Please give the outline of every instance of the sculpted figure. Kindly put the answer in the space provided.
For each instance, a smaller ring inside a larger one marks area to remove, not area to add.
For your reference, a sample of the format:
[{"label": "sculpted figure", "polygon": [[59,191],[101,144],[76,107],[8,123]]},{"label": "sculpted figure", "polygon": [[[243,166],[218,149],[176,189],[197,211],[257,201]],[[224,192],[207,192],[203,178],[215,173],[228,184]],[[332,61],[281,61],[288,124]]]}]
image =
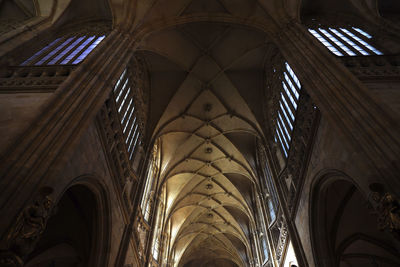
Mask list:
[{"label": "sculpted figure", "polygon": [[381,230],[387,229],[400,241],[400,204],[398,200],[394,196],[389,193],[382,195],[377,192],[373,193],[373,198],[378,204],[377,208],[379,213],[378,223]]},{"label": "sculpted figure", "polygon": [[22,266],[24,258],[32,252],[36,244],[39,240],[46,227],[47,222],[50,215],[52,205],[52,201],[48,195],[53,191],[49,188],[43,188],[38,197],[34,200],[32,204],[27,206],[18,217],[14,226],[9,233],[7,238],[8,242],[8,250],[0,253],[0,262],[1,266]]}]

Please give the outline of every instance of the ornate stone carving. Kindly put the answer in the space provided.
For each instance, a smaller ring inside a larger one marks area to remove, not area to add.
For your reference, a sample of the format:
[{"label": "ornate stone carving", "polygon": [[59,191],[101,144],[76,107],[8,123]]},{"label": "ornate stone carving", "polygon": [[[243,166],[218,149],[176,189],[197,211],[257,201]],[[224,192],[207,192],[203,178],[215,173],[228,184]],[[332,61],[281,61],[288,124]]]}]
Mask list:
[{"label": "ornate stone carving", "polygon": [[373,200],[377,203],[376,209],[378,213],[378,226],[380,230],[387,230],[393,234],[396,239],[400,240],[400,200],[390,193],[386,193],[374,192],[372,196]]},{"label": "ornate stone carving", "polygon": [[299,99],[298,107],[295,124],[292,136],[292,142],[287,161],[287,166],[281,177],[281,182],[288,181],[290,182],[288,187],[287,196],[288,209],[292,212],[296,205],[296,201],[298,193],[298,190],[301,186],[302,182],[301,176],[307,160],[307,155],[310,151],[312,139],[314,122],[316,121],[318,112],[316,108],[313,104],[310,97],[303,89]]},{"label": "ornate stone carving", "polygon": [[115,103],[112,99],[108,99],[101,109],[97,118],[100,131],[104,141],[104,149],[108,152],[107,155],[110,155],[109,159],[114,173],[115,183],[124,199],[123,203],[126,210],[129,213],[132,209],[131,200],[133,199],[128,197],[128,194],[124,194],[124,190],[134,190],[133,187],[129,188],[125,188],[131,181],[133,186],[137,184],[137,178],[133,171],[126,146],[119,120],[118,113]]},{"label": "ornate stone carving", "polygon": [[136,109],[136,113],[138,118],[139,124],[139,129],[143,137],[145,134],[145,125],[147,121],[148,108],[149,98],[149,78],[145,61],[139,55],[135,55],[132,60],[128,68],[129,74],[131,79],[132,85],[135,91],[133,98],[134,105]]},{"label": "ornate stone carving", "polygon": [[66,79],[76,66],[69,66],[65,65],[61,66],[26,66],[8,67],[0,70],[0,92],[35,92],[52,91],[56,89],[60,84],[66,80]]},{"label": "ornate stone carving", "polygon": [[280,224],[279,228],[280,232],[277,248],[276,246],[276,256],[278,261],[281,261],[282,257],[286,244],[288,233],[287,227],[285,221],[283,217],[281,217]]},{"label": "ornate stone carving", "polygon": [[389,56],[376,56],[340,57],[340,59],[345,66],[356,76],[360,79],[370,79],[377,78],[375,79],[390,78],[394,78],[398,79],[400,75],[400,55],[391,55]]},{"label": "ornate stone carving", "polygon": [[39,240],[46,227],[48,219],[51,215],[51,210],[53,203],[49,195],[54,191],[50,187],[45,187],[40,190],[38,195],[34,200],[32,204],[28,205],[21,213],[18,217],[14,226],[10,231],[7,237],[8,251],[0,253],[0,260],[1,266],[22,266],[24,258],[32,252],[36,244]]}]

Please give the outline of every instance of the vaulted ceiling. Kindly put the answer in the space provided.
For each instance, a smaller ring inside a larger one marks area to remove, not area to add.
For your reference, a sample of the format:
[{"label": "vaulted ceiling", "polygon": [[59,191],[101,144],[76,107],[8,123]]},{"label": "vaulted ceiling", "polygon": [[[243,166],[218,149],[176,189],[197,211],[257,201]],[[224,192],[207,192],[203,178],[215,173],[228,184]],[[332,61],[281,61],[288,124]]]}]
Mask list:
[{"label": "vaulted ceiling", "polygon": [[[250,250],[250,235],[254,225],[254,200],[253,192],[257,175],[255,168],[255,148],[257,139],[262,140],[263,134],[261,129],[264,81],[264,66],[269,49],[269,44],[265,34],[256,29],[230,23],[193,22],[166,28],[150,34],[140,43],[139,53],[146,61],[150,74],[151,93],[149,125],[148,131],[153,133],[153,140],[159,138],[161,146],[161,181],[166,191],[167,219],[166,224],[170,225],[172,232],[170,256],[177,266],[209,266],[221,264],[228,266],[246,266],[251,259]],[[146,17],[148,21],[165,16],[184,16],[201,13],[214,14],[239,14],[246,16],[265,13],[256,1],[219,1],[176,1],[171,5],[166,5],[166,1],[158,1]]]}]

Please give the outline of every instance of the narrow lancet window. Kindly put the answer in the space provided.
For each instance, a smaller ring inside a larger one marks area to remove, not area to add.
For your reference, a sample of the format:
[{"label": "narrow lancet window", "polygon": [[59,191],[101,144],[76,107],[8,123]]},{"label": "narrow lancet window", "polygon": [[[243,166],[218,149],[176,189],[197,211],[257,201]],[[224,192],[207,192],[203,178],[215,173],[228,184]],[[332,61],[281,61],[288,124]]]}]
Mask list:
[{"label": "narrow lancet window", "polygon": [[137,144],[141,142],[141,134],[139,125],[139,121],[137,117],[134,101],[134,94],[135,88],[131,87],[129,78],[126,69],[121,75],[116,84],[114,88],[114,93],[116,106],[119,114],[121,126],[129,157],[131,161],[137,149]]},{"label": "narrow lancet window", "polygon": [[279,108],[276,112],[276,123],[275,136],[274,140],[278,143],[281,150],[287,158],[290,147],[291,139],[295,117],[295,113],[297,109],[299,97],[300,95],[301,85],[299,80],[292,69],[287,62],[285,63],[285,67],[283,72],[281,85],[282,84],[279,103]]}]

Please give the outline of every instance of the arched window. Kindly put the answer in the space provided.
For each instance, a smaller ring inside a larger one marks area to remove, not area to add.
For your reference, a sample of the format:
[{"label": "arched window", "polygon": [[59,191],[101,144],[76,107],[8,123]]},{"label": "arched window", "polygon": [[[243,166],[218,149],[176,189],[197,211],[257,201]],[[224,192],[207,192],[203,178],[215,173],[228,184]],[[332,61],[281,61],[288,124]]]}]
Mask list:
[{"label": "arched window", "polygon": [[372,45],[370,43],[372,36],[368,33],[360,28],[354,27],[317,27],[308,29],[311,34],[316,38],[336,56],[355,56],[378,55],[383,55],[383,53]]},{"label": "arched window", "polygon": [[162,237],[161,234],[162,230],[162,226],[164,219],[165,211],[165,207],[164,203],[165,199],[166,201],[165,186],[163,192],[160,197],[160,201],[158,203],[156,219],[155,221],[153,234],[153,238],[152,253],[154,260],[158,261],[160,254],[160,249]]},{"label": "arched window", "polygon": [[[290,148],[292,134],[295,120],[295,116],[296,112],[301,89],[301,85],[297,77],[287,62],[286,63],[283,72],[281,75],[281,88],[280,93],[279,106],[275,113],[275,121],[274,138],[275,142],[279,144],[279,146],[285,157],[288,157],[288,153]],[[275,73],[277,71],[274,69]]]},{"label": "arched window", "polygon": [[146,174],[145,181],[145,186],[142,197],[141,206],[142,211],[145,221],[148,221],[150,217],[151,209],[153,202],[153,197],[154,192],[152,191],[156,176],[158,175],[158,172],[160,164],[160,153],[158,143],[156,142],[153,148],[153,149],[150,161],[148,165],[147,176]]},{"label": "arched window", "polygon": [[278,208],[279,202],[275,186],[273,180],[269,165],[266,156],[266,152],[261,143],[258,143],[257,147],[258,147],[257,151],[258,155],[258,162],[260,169],[261,184],[263,195],[265,196],[263,205],[264,205],[266,210],[268,219],[264,224],[266,225],[270,225],[275,221]]},{"label": "arched window", "polygon": [[72,29],[51,41],[42,45],[35,53],[24,60],[20,65],[25,66],[59,65],[75,65],[81,63],[104,39],[108,31],[107,27],[101,23],[99,25],[93,24],[87,25],[87,29],[81,30]]},{"label": "arched window", "polygon": [[263,257],[263,264],[265,264],[269,259],[269,249],[267,243],[267,239],[264,234],[261,238],[262,250],[264,259]]}]

